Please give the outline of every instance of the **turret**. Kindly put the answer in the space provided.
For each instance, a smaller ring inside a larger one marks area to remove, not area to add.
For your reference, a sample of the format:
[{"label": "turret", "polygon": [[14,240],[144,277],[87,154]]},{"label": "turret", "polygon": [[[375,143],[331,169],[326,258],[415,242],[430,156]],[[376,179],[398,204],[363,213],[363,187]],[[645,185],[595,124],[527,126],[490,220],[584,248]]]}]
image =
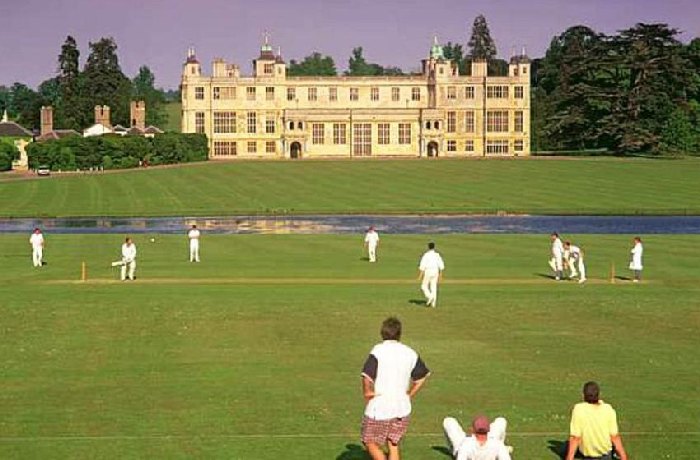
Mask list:
[{"label": "turret", "polygon": [[529,81],[530,77],[530,70],[531,62],[528,56],[527,56],[525,48],[523,47],[522,54],[511,57],[509,64],[509,76],[513,77],[517,77],[521,80],[525,81]]},{"label": "turret", "polygon": [[253,61],[254,75],[257,78],[275,78],[284,77],[286,73],[286,65],[279,54],[276,56],[269,42],[269,36],[266,32],[264,42],[261,48],[259,57]]},{"label": "turret", "polygon": [[436,35],[430,50],[429,58],[422,61],[423,67],[423,73],[429,80],[433,81],[448,77],[455,75],[455,71],[456,67],[453,67],[451,61],[445,58],[443,47],[439,43]]},{"label": "turret", "polygon": [[187,58],[185,63],[183,67],[183,78],[193,77],[197,77],[201,76],[201,66],[196,56],[194,47],[189,47],[187,54]]}]

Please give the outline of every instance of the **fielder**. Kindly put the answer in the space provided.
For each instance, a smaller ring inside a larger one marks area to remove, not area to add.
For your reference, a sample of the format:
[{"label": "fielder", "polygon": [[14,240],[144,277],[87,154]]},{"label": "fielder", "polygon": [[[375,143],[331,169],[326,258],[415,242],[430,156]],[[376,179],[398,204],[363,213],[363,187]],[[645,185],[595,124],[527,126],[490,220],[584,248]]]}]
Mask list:
[{"label": "fielder", "polygon": [[198,230],[196,225],[192,225],[192,226],[188,233],[189,243],[189,254],[190,252],[189,261],[192,262],[200,262],[199,253],[199,247],[200,231]]},{"label": "fielder", "polygon": [[127,237],[121,249],[122,255],[121,276],[121,280],[124,281],[127,279],[127,271],[128,273],[128,279],[133,281],[135,278],[136,260],[136,247],[131,238]]},{"label": "fielder", "polygon": [[631,261],[629,265],[629,269],[633,271],[633,282],[638,283],[641,279],[641,274],[643,267],[642,260],[643,252],[643,248],[642,241],[640,237],[635,237],[633,241],[635,245],[631,251]]},{"label": "fielder", "polygon": [[423,255],[419,264],[419,274],[418,281],[422,280],[421,289],[426,299],[426,306],[435,308],[437,299],[438,283],[442,277],[442,273],[445,268],[443,260],[438,252],[434,251],[435,244],[431,241],[428,245],[428,250]]},{"label": "fielder", "polygon": [[[584,262],[584,253],[578,246],[572,245],[568,240],[564,244],[564,260],[566,261],[570,271],[570,278],[574,278],[580,275],[579,284],[586,282],[586,272]],[[577,271],[577,265],[578,267],[578,274]]]},{"label": "fielder", "polygon": [[376,253],[377,247],[379,243],[379,236],[376,231],[374,226],[370,226],[365,236],[364,245],[368,252],[368,258],[370,263],[376,262]]},{"label": "fielder", "polygon": [[559,237],[558,233],[553,232],[550,237],[552,242],[551,253],[551,258],[549,262],[549,265],[552,269],[555,275],[555,280],[561,280],[563,273],[563,254],[564,250],[563,245]]},{"label": "fielder", "polygon": [[45,244],[43,235],[39,228],[35,228],[34,231],[30,237],[29,242],[32,247],[32,259],[34,267],[39,267],[43,266],[43,249]]}]

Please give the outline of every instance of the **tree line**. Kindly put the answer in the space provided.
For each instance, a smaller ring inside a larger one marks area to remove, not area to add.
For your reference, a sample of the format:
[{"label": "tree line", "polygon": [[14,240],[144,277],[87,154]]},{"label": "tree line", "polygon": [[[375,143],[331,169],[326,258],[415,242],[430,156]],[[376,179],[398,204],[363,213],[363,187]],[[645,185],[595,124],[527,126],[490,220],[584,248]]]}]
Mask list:
[{"label": "tree line", "polygon": [[9,115],[20,124],[33,130],[40,127],[40,107],[50,105],[54,107],[54,128],[81,130],[94,122],[94,106],[99,105],[108,105],[111,109],[112,123],[130,127],[129,110],[130,100],[144,100],[146,104],[146,125],[162,126],[167,120],[167,114],[165,110],[166,92],[155,87],[155,76],[148,66],[142,66],[134,78],[130,79],[124,74],[119,63],[116,44],[113,38],[105,38],[89,43],[90,51],[82,70],[79,65],[80,53],[76,40],[72,36],[68,36],[61,47],[57,62],[57,75],[44,81],[34,90],[25,84],[16,81],[10,88],[0,86],[0,111],[7,110]]},{"label": "tree line", "polygon": [[694,38],[687,46],[678,39],[679,31],[664,24],[640,24],[611,35],[605,35],[585,26],[572,27],[553,39],[544,57],[536,61],[532,93],[533,109],[533,148],[541,150],[605,149],[615,153],[685,153],[696,154],[700,148],[700,38]]}]

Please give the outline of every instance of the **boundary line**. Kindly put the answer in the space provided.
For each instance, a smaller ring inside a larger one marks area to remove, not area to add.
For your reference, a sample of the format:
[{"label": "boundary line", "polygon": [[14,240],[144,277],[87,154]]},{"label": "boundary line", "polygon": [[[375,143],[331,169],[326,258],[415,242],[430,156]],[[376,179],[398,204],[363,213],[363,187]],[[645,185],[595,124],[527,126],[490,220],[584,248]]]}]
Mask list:
[{"label": "boundary line", "polygon": [[[341,438],[352,438],[359,437],[359,429],[357,433],[337,433],[315,434],[304,433],[290,434],[240,434],[200,435],[196,434],[186,435],[116,435],[94,436],[71,435],[61,436],[40,436],[30,437],[26,436],[8,437],[0,437],[0,443],[17,442],[48,441],[87,441],[126,440],[155,440],[188,439],[198,438],[203,439],[318,439]],[[700,431],[680,431],[674,432],[639,431],[635,432],[620,432],[625,436],[648,436],[652,437],[663,436],[700,436]],[[531,438],[557,436],[568,436],[568,432],[562,431],[560,432],[508,432],[507,437]],[[409,436],[426,438],[435,437],[444,437],[443,432],[428,433],[409,433]]]}]

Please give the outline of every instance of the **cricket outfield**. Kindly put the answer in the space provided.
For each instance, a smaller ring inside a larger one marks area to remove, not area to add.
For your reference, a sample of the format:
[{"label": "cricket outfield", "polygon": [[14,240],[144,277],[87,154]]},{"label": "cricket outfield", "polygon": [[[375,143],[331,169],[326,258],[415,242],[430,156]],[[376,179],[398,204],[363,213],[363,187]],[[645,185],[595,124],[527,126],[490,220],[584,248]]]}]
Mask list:
[{"label": "cricket outfield", "polygon": [[[416,264],[430,235],[382,235],[377,265],[363,260],[361,236],[315,235],[203,235],[201,264],[188,264],[185,236],[137,235],[138,265],[136,282],[119,282],[110,262],[118,258],[121,235],[48,235],[44,268],[32,269],[27,235],[0,235],[0,316],[2,320],[0,400],[0,458],[108,458],[363,459],[358,432],[363,408],[359,372],[384,317],[395,314],[404,322],[404,341],[419,351],[433,373],[415,403],[413,422],[404,445],[404,459],[446,460],[440,420],[450,414],[466,422],[475,412],[506,416],[515,459],[557,459],[554,450],[566,439],[570,408],[579,400],[582,383],[592,378],[602,383],[602,397],[616,407],[624,441],[632,459],[696,459],[700,441],[698,409],[700,302],[700,236],[645,236],[645,281],[637,286],[623,279],[609,280],[613,264],[620,278],[627,275],[629,235],[580,235],[572,238],[585,249],[590,283],[555,282],[547,277],[548,239],[546,235],[441,235],[434,238],[447,266],[436,309],[424,308],[416,280]],[[87,282],[80,282],[82,261],[87,262]]]},{"label": "cricket outfield", "polygon": [[10,180],[12,175],[0,176],[0,196],[6,197],[0,207],[0,217],[121,216],[217,216],[253,214],[391,214],[450,213],[454,214],[505,213],[561,215],[700,215],[697,187],[700,182],[700,159],[587,158],[535,158],[478,160],[452,159],[296,161],[233,161],[114,172],[61,175],[28,180]]}]

